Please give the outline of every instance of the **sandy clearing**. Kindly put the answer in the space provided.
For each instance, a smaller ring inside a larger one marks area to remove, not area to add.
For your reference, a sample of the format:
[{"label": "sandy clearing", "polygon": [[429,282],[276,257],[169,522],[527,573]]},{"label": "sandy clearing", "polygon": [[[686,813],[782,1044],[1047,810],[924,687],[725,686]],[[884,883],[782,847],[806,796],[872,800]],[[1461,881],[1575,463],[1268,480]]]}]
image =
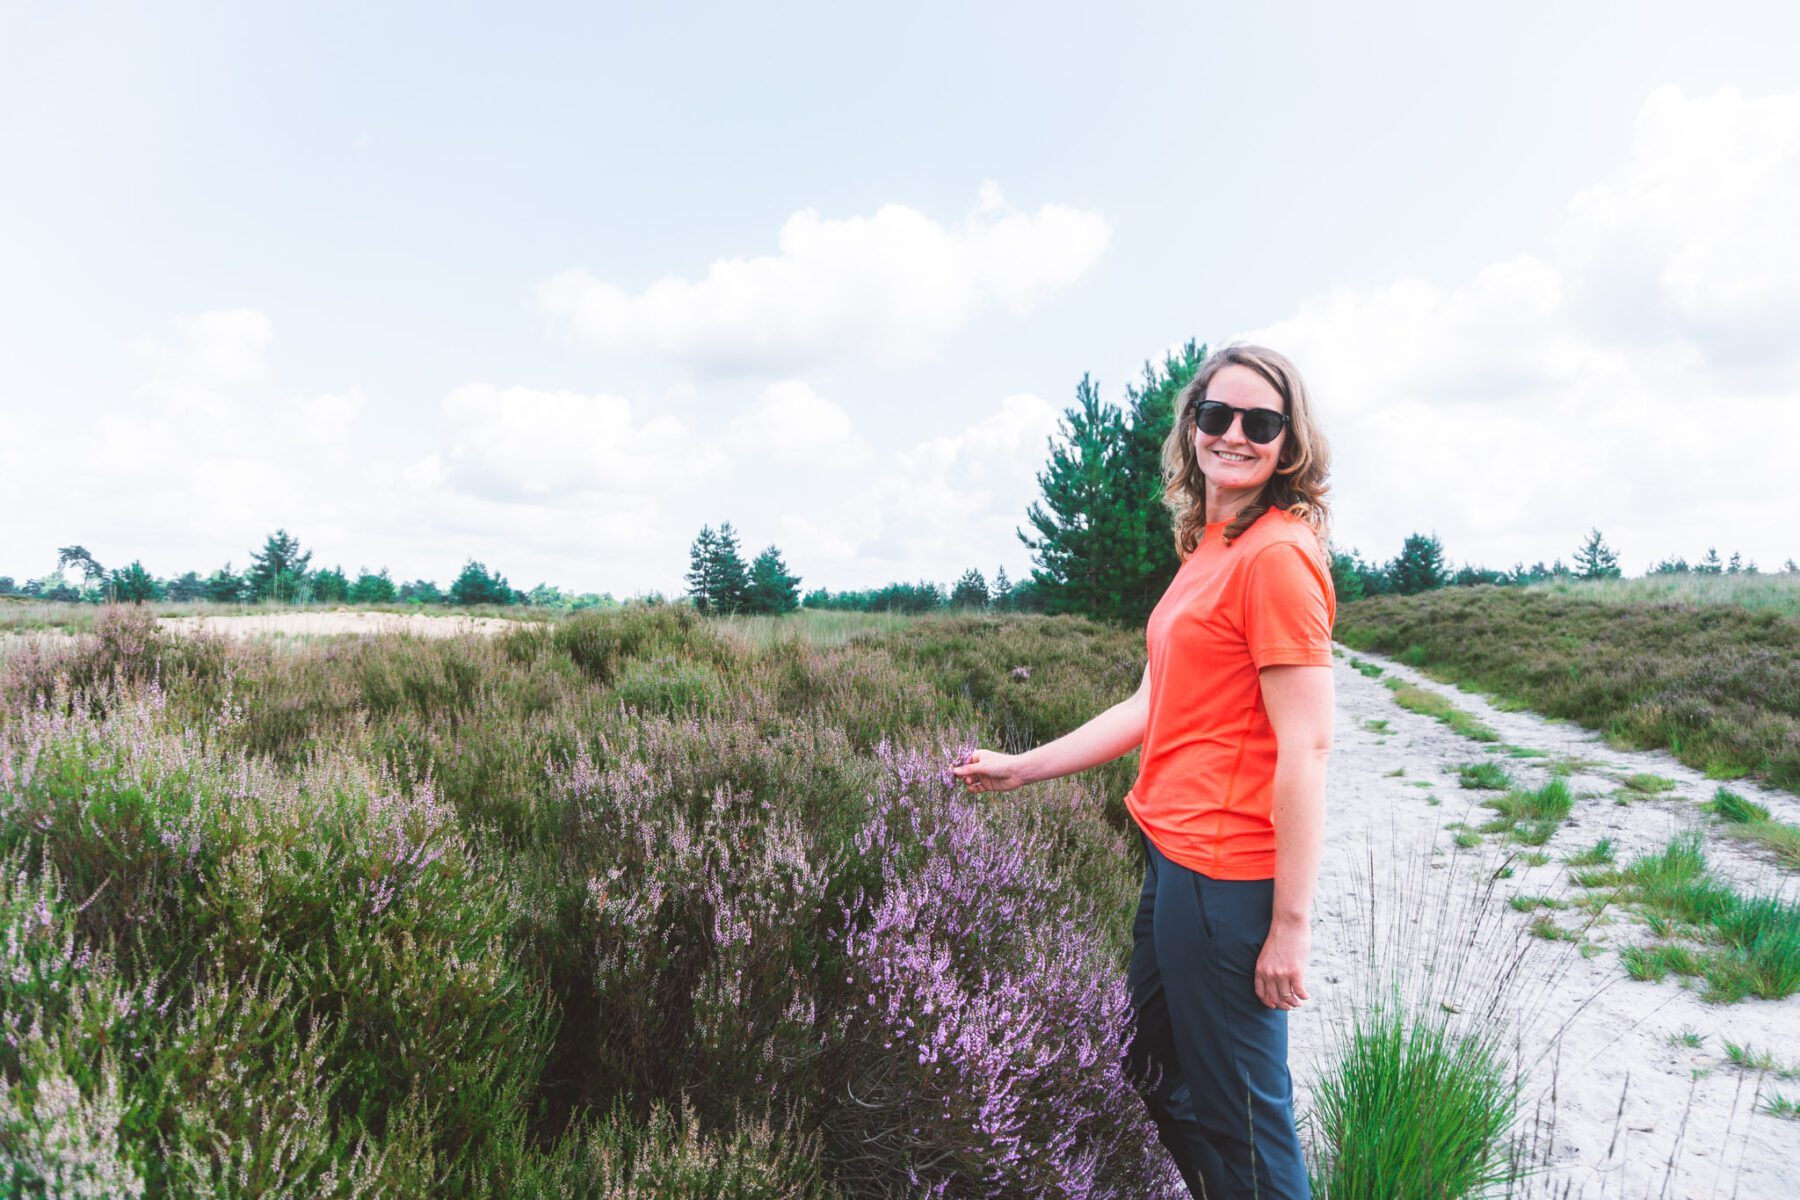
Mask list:
[{"label": "sandy clearing", "polygon": [[[318,612],[295,612],[158,618],[158,626],[175,633],[190,634],[202,631],[236,639],[274,637],[303,639],[325,637],[402,634],[431,639],[470,634],[489,636],[522,626],[525,622],[507,618],[451,614],[399,613],[374,611],[334,610]],[[46,647],[73,641],[76,635],[63,629],[0,633],[0,651],[30,643]]]},{"label": "sandy clearing", "polygon": [[402,633],[420,637],[439,638],[471,633],[490,635],[518,627],[521,623],[507,618],[340,610],[315,612],[159,618],[160,627],[183,634],[204,631],[236,638],[250,638],[270,636],[313,637]]},{"label": "sandy clearing", "polygon": [[[1622,911],[1607,911],[1585,934],[1598,951],[1585,959],[1574,944],[1528,937],[1531,916],[1505,907],[1510,895],[1579,896],[1561,860],[1609,836],[1621,861],[1659,848],[1684,828],[1706,829],[1708,861],[1741,888],[1800,894],[1800,877],[1717,832],[1717,824],[1698,807],[1719,786],[1665,753],[1614,750],[1589,731],[1526,713],[1503,713],[1480,697],[1435,682],[1380,656],[1346,650],[1336,674],[1338,720],[1328,786],[1327,848],[1316,901],[1313,1014],[1296,1014],[1290,1026],[1301,1109],[1308,1108],[1318,1060],[1331,1044],[1330,1022],[1350,1013],[1361,997],[1355,981],[1365,977],[1370,908],[1399,911],[1404,923],[1422,919],[1419,888],[1397,896],[1397,877],[1440,886],[1458,920],[1479,906],[1495,928],[1465,953],[1475,979],[1505,963],[1511,945],[1529,947],[1513,1023],[1518,1055],[1531,1068],[1525,1112],[1554,1099],[1554,1121],[1539,1124],[1549,1160],[1547,1183],[1580,1197],[1772,1197],[1800,1195],[1800,1124],[1754,1110],[1772,1087],[1794,1097],[1800,1086],[1747,1075],[1726,1062],[1723,1040],[1773,1051],[1788,1065],[1800,1065],[1800,995],[1719,1006],[1702,1003],[1698,988],[1633,981],[1622,971],[1617,948],[1652,940],[1642,920]],[[1490,835],[1479,848],[1457,851],[1445,824],[1477,826],[1493,814],[1479,806],[1484,793],[1461,789],[1455,772],[1460,764],[1498,758],[1525,787],[1548,779],[1545,760],[1500,758],[1430,718],[1401,709],[1386,687],[1348,667],[1352,654],[1400,678],[1448,696],[1514,744],[1593,762],[1568,778],[1577,801],[1570,820],[1543,849],[1552,861],[1536,868],[1514,860],[1512,878],[1491,879],[1515,848]],[[1616,805],[1617,776],[1653,771],[1679,785],[1661,797]],[[1788,821],[1800,821],[1800,798],[1742,781],[1729,785]],[[1579,929],[1588,916],[1575,909],[1551,914],[1564,928]],[[1698,1049],[1673,1046],[1670,1038],[1687,1029],[1705,1036]],[[1390,734],[1368,730],[1370,719],[1386,719]]]}]

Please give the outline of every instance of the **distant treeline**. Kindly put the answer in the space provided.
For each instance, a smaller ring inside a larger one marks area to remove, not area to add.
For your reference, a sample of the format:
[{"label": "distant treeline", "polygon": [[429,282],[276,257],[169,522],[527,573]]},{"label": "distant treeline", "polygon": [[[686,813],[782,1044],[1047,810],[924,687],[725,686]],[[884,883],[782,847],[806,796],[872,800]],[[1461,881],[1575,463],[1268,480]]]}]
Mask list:
[{"label": "distant treeline", "polygon": [[[1540,561],[1528,567],[1521,562],[1507,571],[1471,565],[1451,567],[1437,536],[1415,533],[1407,537],[1399,555],[1385,564],[1368,563],[1355,551],[1332,553],[1332,570],[1338,598],[1343,601],[1378,595],[1408,595],[1451,586],[1519,586],[1559,579],[1601,579],[1622,577],[1617,555],[1596,528],[1576,550],[1571,565],[1559,558],[1547,566]],[[1725,561],[1713,547],[1692,566],[1683,558],[1666,558],[1649,567],[1649,574],[1759,574],[1757,564],[1735,552]],[[1785,573],[1800,573],[1800,566],[1790,557],[1782,567]]]},{"label": "distant treeline", "polygon": [[251,566],[239,572],[229,563],[205,575],[193,570],[167,579],[154,576],[137,560],[122,568],[107,569],[82,545],[61,547],[56,572],[18,586],[10,576],[0,576],[0,596],[18,596],[49,601],[108,603],[180,602],[318,604],[515,605],[575,609],[618,604],[610,594],[569,593],[544,583],[527,592],[512,587],[503,575],[470,558],[447,589],[428,579],[396,583],[386,568],[347,574],[341,566],[311,568],[312,553],[283,528],[267,537],[261,550],[251,552]]},{"label": "distant treeline", "polygon": [[750,564],[744,562],[736,529],[727,521],[716,530],[705,525],[690,547],[690,568],[686,578],[687,596],[701,612],[776,616],[803,606],[809,609],[918,614],[943,608],[1042,611],[1042,600],[1032,583],[1012,583],[1003,566],[997,569],[992,585],[979,569],[970,568],[948,589],[934,582],[892,583],[873,589],[834,592],[821,587],[801,595],[799,577],[791,573],[777,545],[767,546]]}]

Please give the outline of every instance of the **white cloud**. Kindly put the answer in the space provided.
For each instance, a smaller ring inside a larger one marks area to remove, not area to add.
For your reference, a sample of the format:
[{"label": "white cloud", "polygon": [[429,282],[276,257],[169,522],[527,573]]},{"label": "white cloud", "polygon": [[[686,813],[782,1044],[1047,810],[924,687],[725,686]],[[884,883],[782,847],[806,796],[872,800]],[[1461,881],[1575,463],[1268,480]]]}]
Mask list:
[{"label": "white cloud", "polygon": [[741,462],[765,462],[786,466],[805,466],[825,469],[858,467],[869,458],[870,449],[843,408],[818,394],[803,380],[778,381],[764,389],[750,407],[727,423],[723,451]]},{"label": "white cloud", "polygon": [[1047,458],[1047,439],[1055,432],[1060,414],[1048,402],[1031,394],[1005,396],[997,410],[952,434],[936,436],[898,450],[874,471],[868,484],[844,494],[841,502],[786,515],[781,532],[795,547],[790,559],[843,586],[871,586],[898,580],[951,580],[971,565],[990,572],[999,559],[1017,564],[1025,553],[1015,534],[1038,491],[1036,476]]},{"label": "white cloud", "polygon": [[1751,100],[1730,89],[1700,100],[1663,88],[1646,99],[1630,154],[1618,169],[1576,195],[1545,249],[1498,260],[1458,285],[1403,278],[1383,287],[1341,289],[1303,302],[1293,316],[1245,336],[1288,352],[1306,373],[1334,448],[1339,541],[1385,556],[1414,529],[1436,529],[1454,558],[1500,565],[1541,557],[1547,544],[1569,553],[1591,524],[1605,529],[1633,571],[1666,554],[1696,555],[1709,543],[1741,547],[1770,566],[1799,549],[1788,518],[1800,507],[1800,245],[1800,94]]},{"label": "white cloud", "polygon": [[634,418],[631,401],[622,397],[471,383],[454,390],[442,403],[446,444],[439,464],[449,485],[488,498],[548,502],[573,495],[613,496],[662,490],[688,483],[719,463],[718,451],[699,442],[676,416],[660,415],[641,422]]},{"label": "white cloud", "polygon": [[905,205],[885,204],[872,215],[831,220],[810,209],[791,215],[778,234],[778,254],[716,260],[698,281],[668,276],[635,293],[576,268],[540,284],[536,295],[543,310],[565,324],[576,340],[595,349],[655,352],[710,371],[794,371],[849,357],[890,364],[929,359],[943,342],[993,306],[1024,314],[1087,273],[1103,254],[1110,236],[1109,224],[1097,213],[1047,203],[1033,213],[1009,211],[996,184],[983,183],[975,211],[949,228]]},{"label": "white cloud", "polygon": [[223,415],[248,393],[259,392],[270,383],[266,353],[272,339],[272,324],[266,315],[253,309],[208,312],[176,321],[173,340],[136,339],[128,348],[149,377],[139,394],[146,399],[214,416]]}]

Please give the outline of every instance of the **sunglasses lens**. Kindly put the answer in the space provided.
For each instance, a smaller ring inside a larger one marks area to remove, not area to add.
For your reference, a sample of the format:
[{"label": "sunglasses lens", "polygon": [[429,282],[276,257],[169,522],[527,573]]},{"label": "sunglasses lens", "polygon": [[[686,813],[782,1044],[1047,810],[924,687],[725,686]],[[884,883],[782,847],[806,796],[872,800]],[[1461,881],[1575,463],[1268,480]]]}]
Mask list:
[{"label": "sunglasses lens", "polygon": [[1265,444],[1271,441],[1280,433],[1283,424],[1278,414],[1266,409],[1251,409],[1243,415],[1243,430],[1247,438],[1256,444]]},{"label": "sunglasses lens", "polygon": [[1233,414],[1231,408],[1221,403],[1208,401],[1201,404],[1197,412],[1196,422],[1200,431],[1209,436],[1217,436],[1225,432],[1230,426]]}]

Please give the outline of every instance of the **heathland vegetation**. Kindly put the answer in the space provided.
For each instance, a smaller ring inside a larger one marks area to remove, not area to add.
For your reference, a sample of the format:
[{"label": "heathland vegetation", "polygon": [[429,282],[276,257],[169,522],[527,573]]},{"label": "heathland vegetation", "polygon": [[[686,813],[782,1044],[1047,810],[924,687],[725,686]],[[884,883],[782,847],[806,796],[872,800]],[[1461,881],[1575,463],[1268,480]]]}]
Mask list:
[{"label": "heathland vegetation", "polygon": [[[1576,588],[1446,589],[1415,596],[1378,596],[1342,606],[1336,635],[1349,646],[1391,655],[1438,678],[1490,693],[1506,703],[1596,728],[1625,747],[1668,749],[1684,762],[1722,779],[1753,775],[1790,790],[1800,790],[1800,614],[1787,605],[1714,603],[1653,599],[1619,602],[1633,593],[1619,585],[1600,584],[1611,603],[1595,603]],[[1740,575],[1741,585],[1766,590],[1767,583]],[[1800,598],[1800,582],[1783,579],[1789,595]]]},{"label": "heathland vegetation", "polygon": [[[91,632],[59,642],[16,644],[0,667],[0,1145],[10,1194],[582,1197],[1173,1196],[1180,1193],[1122,1062],[1130,1015],[1124,973],[1139,869],[1120,802],[1132,761],[1014,795],[975,799],[956,790],[945,768],[971,742],[1012,747],[1055,736],[1131,691],[1143,670],[1140,635],[1075,618],[1024,615],[705,617],[665,603],[563,615],[490,638],[370,638],[285,645],[163,633],[145,609],[107,608]],[[1517,1089],[1480,1041],[1463,1043],[1432,1012],[1392,1008],[1338,1047],[1328,1117],[1310,1129],[1321,1194],[1355,1196],[1369,1177],[1398,1196],[1435,1181],[1510,1178]],[[1391,1101],[1418,1115],[1403,1145],[1360,1116]]]}]

